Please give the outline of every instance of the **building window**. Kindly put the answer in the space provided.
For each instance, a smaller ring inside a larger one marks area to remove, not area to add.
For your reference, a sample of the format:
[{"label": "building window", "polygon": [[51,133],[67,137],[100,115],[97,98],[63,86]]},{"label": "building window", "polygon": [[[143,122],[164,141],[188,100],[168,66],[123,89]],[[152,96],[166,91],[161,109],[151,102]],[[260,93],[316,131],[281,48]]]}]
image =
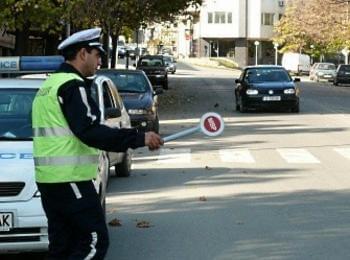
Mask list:
[{"label": "building window", "polygon": [[213,23],[213,13],[209,12],[208,13],[208,22],[209,24]]},{"label": "building window", "polygon": [[226,23],[226,13],[224,12],[215,12],[215,23]]},{"label": "building window", "polygon": [[283,14],[280,13],[279,15],[279,19],[280,21],[283,17]]},{"label": "building window", "polygon": [[271,26],[274,24],[274,14],[272,13],[262,13],[261,18],[261,23],[262,25]]},{"label": "building window", "polygon": [[232,12],[228,12],[227,15],[227,23],[231,24],[232,22]]}]

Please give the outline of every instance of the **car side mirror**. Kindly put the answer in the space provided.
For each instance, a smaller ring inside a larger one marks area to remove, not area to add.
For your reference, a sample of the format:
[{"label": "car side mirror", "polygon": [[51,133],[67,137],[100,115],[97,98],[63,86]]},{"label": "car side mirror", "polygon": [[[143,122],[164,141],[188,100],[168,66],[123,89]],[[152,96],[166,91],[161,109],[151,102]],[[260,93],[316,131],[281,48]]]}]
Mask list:
[{"label": "car side mirror", "polygon": [[300,78],[294,78],[294,82],[300,82],[301,81]]},{"label": "car side mirror", "polygon": [[154,95],[155,96],[161,94],[163,94],[163,89],[161,88],[156,88],[153,93]]},{"label": "car side mirror", "polygon": [[235,83],[237,84],[242,82],[241,81],[240,79],[235,79]]},{"label": "car side mirror", "polygon": [[121,117],[121,111],[117,108],[106,108],[105,111],[105,117],[106,119],[115,118]]}]

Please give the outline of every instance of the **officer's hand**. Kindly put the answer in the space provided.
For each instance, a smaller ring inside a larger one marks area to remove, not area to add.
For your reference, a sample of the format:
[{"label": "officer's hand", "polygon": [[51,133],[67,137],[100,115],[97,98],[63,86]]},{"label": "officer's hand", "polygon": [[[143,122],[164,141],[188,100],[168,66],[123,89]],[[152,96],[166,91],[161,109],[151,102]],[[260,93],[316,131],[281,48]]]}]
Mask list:
[{"label": "officer's hand", "polygon": [[155,150],[160,148],[160,146],[164,144],[164,142],[162,138],[157,134],[154,132],[150,131],[145,133],[145,146],[148,146],[149,150]]}]

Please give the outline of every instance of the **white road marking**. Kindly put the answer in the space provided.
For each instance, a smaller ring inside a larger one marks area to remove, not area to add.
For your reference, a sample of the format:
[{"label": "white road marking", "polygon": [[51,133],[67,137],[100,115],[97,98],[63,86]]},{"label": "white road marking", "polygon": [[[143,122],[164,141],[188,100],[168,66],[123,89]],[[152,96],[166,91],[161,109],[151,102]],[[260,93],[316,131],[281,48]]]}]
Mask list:
[{"label": "white road marking", "polygon": [[171,164],[190,163],[191,161],[191,149],[161,149],[158,157],[158,161],[157,162],[161,164]]},{"label": "white road marking", "polygon": [[334,151],[341,155],[342,156],[348,159],[350,159],[350,148],[334,148]]},{"label": "white road marking", "polygon": [[290,163],[311,164],[320,163],[320,161],[308,151],[305,149],[277,149],[277,151],[286,162]]},{"label": "white road marking", "polygon": [[255,163],[255,161],[253,157],[248,149],[221,149],[219,152],[222,162],[244,163]]}]

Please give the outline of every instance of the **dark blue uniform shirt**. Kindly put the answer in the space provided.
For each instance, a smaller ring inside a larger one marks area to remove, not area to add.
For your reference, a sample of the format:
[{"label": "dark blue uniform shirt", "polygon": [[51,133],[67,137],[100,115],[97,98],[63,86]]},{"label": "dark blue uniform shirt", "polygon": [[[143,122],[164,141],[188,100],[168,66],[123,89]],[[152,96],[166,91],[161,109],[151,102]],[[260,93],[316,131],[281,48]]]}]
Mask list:
[{"label": "dark blue uniform shirt", "polygon": [[68,81],[59,88],[58,95],[59,101],[61,105],[62,111],[66,119],[71,130],[81,141],[89,146],[97,148],[104,151],[123,152],[130,148],[135,148],[145,146],[145,134],[134,129],[124,129],[112,128],[102,124],[100,124],[100,111],[97,105],[91,96],[91,88],[92,80],[83,77],[74,67],[67,63],[63,63],[57,72],[74,73],[78,74],[85,81],[74,80]]}]

